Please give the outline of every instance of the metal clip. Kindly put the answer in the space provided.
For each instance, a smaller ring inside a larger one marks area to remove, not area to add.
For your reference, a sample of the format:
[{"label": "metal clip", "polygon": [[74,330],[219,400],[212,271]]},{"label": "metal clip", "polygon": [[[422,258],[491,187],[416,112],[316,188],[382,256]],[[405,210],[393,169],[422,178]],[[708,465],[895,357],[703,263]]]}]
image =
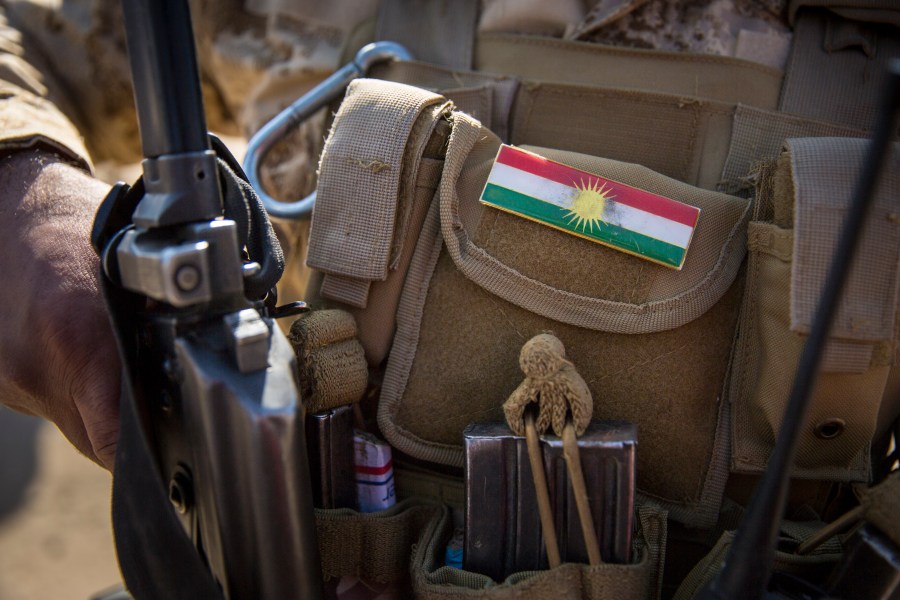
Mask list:
[{"label": "metal clip", "polygon": [[292,202],[281,202],[268,195],[262,188],[259,171],[266,154],[295,127],[342,94],[352,80],[365,74],[375,64],[390,60],[411,60],[412,56],[402,45],[392,42],[376,42],[364,46],[356,55],[353,61],[342,67],[292,104],[267,123],[249,140],[243,167],[250,183],[256,190],[270,216],[296,220],[309,219],[315,202],[315,191],[305,198]]}]

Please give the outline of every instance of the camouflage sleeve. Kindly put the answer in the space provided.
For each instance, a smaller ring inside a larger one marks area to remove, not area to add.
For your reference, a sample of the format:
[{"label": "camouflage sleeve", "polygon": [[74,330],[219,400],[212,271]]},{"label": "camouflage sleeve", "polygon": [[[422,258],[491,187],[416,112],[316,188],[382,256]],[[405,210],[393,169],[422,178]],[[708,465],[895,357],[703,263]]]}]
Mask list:
[{"label": "camouflage sleeve", "polygon": [[[135,115],[119,0],[67,0],[61,3],[36,0],[0,0],[0,137],[0,145],[6,149],[25,147],[40,142],[50,145],[84,165],[94,161],[134,162],[141,158],[138,130]],[[215,68],[215,62],[208,54],[216,49],[211,42],[222,28],[240,29],[239,1],[215,2],[200,0],[193,5],[201,65],[208,73]],[[204,74],[203,83],[210,129],[226,133],[236,132],[216,82]],[[213,18],[211,4],[219,5]]]},{"label": "camouflage sleeve", "polygon": [[69,118],[57,106],[51,98],[51,91],[45,76],[29,57],[25,49],[22,32],[11,23],[9,7],[4,2],[0,7],[0,155],[16,149],[30,147],[40,143],[48,145],[83,167],[90,168],[90,159],[82,136]]},{"label": "camouflage sleeve", "polygon": [[[0,116],[0,144],[7,148],[22,147],[43,140],[81,162],[100,161],[133,162],[141,158],[119,0],[67,0],[61,3],[44,0],[0,0],[0,102],[4,102]],[[373,21],[378,0],[346,0],[330,3],[301,0],[190,0],[209,129],[229,135],[251,135],[268,119],[338,67],[365,23]],[[304,164],[303,177],[292,175],[299,187],[307,187],[315,162],[315,150],[322,136],[321,126],[296,131],[289,157]],[[294,167],[278,170],[293,174],[299,172]]]}]

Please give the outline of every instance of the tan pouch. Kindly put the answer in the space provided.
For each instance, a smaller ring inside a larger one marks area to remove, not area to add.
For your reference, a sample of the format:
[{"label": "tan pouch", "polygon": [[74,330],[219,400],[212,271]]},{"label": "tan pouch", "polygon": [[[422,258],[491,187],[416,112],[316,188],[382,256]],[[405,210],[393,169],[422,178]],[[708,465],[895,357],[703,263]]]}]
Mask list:
[{"label": "tan pouch", "polygon": [[[640,492],[661,502],[674,519],[699,526],[714,523],[728,471],[728,407],[721,400],[742,285],[738,275],[745,251],[744,231],[749,214],[749,202],[677,182],[643,167],[569,152],[535,149],[553,159],[702,208],[701,218],[683,271],[672,270],[483,206],[477,201],[500,141],[468,116],[455,112],[436,203],[431,204],[408,269],[396,315],[397,327],[384,378],[377,422],[390,443],[413,457],[446,465],[463,466],[462,431],[471,421],[502,419],[501,404],[521,379],[516,355],[524,340],[550,329],[565,343],[569,357],[584,376],[595,398],[595,418],[633,420],[639,427],[638,484]],[[673,428],[672,422],[692,423],[690,428]]]},{"label": "tan pouch", "polygon": [[[781,534],[778,541],[780,549],[775,552],[773,570],[799,577],[807,581],[818,582],[824,581],[842,556],[842,545],[837,537],[832,538],[807,555],[800,555],[792,553],[799,544],[825,524],[818,522],[786,522],[782,526]],[[673,600],[690,600],[698,596],[720,571],[735,535],[735,531],[725,531],[714,547],[691,571],[680,585]]]},{"label": "tan pouch", "polygon": [[552,570],[514,573],[503,582],[495,582],[485,575],[444,566],[444,550],[453,532],[452,523],[448,510],[430,523],[416,547],[412,564],[412,578],[415,597],[421,600],[456,599],[460,598],[515,599],[550,598],[596,600],[635,600],[657,598],[660,591],[665,555],[667,528],[665,511],[647,504],[637,509],[638,530],[635,536],[634,559],[631,564],[604,564],[595,566],[567,563]]},{"label": "tan pouch", "polygon": [[[741,316],[741,334],[736,347],[730,396],[735,409],[733,456],[735,471],[763,472],[774,442],[810,326],[866,147],[866,140],[831,138],[788,139],[775,174],[773,220],[750,222],[748,236],[749,259],[747,289]],[[879,189],[824,352],[820,378],[813,396],[806,429],[802,433],[793,474],[799,477],[831,481],[869,481],[872,475],[871,442],[888,424],[879,424],[879,411],[888,422],[897,413],[895,397],[882,399],[895,353],[900,233],[897,220],[900,172],[895,151]]]},{"label": "tan pouch", "polygon": [[[346,588],[361,585],[367,590],[362,597],[371,597],[376,593],[384,593],[391,597],[408,597],[412,595],[409,573],[410,560],[416,545],[429,523],[437,519],[445,510],[440,504],[420,499],[407,499],[386,510],[375,513],[360,513],[349,509],[315,510],[316,530],[323,577],[326,590],[336,597],[338,588]],[[358,597],[352,593],[343,597]]]},{"label": "tan pouch", "polygon": [[358,337],[370,366],[379,366],[387,354],[393,330],[397,301],[417,238],[435,190],[442,165],[440,160],[450,107],[443,97],[419,88],[373,80],[357,80],[350,84],[321,157],[316,205],[311,224],[307,264],[316,270],[313,280],[319,297],[317,303],[332,303],[354,314],[358,328]]},{"label": "tan pouch", "polygon": [[556,597],[591,600],[645,600],[659,597],[665,556],[667,528],[665,511],[651,504],[638,507],[637,516],[638,527],[633,546],[633,562],[627,565],[607,564],[596,566],[564,564],[554,570],[516,573],[499,584],[484,575],[444,566],[446,546],[454,532],[450,510],[445,505],[418,499],[407,499],[388,510],[377,513],[365,514],[346,509],[316,511],[316,527],[325,586],[350,585],[357,579],[366,587],[379,589],[393,597],[413,597],[420,599]]}]

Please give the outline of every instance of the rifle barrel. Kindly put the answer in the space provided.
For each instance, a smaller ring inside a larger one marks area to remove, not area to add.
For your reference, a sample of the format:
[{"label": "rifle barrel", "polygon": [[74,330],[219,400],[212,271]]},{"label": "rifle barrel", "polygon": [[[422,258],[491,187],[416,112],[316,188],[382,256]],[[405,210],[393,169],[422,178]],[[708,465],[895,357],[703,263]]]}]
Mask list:
[{"label": "rifle barrel", "polygon": [[184,0],[123,0],[123,7],[127,44],[141,136],[143,153],[146,158],[155,158],[165,155],[205,151],[209,147],[190,16],[187,4]]}]

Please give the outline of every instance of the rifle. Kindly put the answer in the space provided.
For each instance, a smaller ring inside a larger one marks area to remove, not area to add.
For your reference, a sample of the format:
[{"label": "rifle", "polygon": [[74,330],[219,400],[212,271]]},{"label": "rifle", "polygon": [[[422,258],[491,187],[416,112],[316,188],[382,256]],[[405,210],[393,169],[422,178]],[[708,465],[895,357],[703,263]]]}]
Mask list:
[{"label": "rifle", "polygon": [[264,210],[237,162],[222,144],[207,134],[189,12],[186,0],[122,0],[144,160],[142,178],[132,186],[117,183],[98,211],[91,242],[101,257],[102,285],[123,363],[121,429],[114,476],[113,518],[118,556],[127,586],[137,598],[320,598],[321,578],[315,534],[303,423],[293,351],[272,317],[304,308],[275,309],[273,288],[283,269],[283,257]]}]

